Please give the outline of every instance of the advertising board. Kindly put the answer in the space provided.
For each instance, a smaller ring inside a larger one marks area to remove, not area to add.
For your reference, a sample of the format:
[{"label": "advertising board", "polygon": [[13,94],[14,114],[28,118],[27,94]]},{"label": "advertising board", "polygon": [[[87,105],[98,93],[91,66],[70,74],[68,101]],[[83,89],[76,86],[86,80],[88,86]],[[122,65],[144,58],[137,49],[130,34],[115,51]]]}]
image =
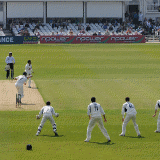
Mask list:
[{"label": "advertising board", "polygon": [[38,37],[34,36],[0,36],[0,44],[37,44],[38,42]]},{"label": "advertising board", "polygon": [[145,43],[145,36],[141,35],[114,35],[110,36],[41,36],[40,39],[40,43],[66,43],[70,44],[69,43],[73,44],[80,43]]}]

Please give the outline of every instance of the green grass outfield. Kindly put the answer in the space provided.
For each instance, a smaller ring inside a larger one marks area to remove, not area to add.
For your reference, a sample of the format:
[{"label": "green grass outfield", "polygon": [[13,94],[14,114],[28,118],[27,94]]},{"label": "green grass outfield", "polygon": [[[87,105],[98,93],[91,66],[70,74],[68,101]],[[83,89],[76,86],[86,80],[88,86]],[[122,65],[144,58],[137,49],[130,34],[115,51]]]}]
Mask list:
[{"label": "green grass outfield", "polygon": [[[56,112],[60,113],[59,117],[55,119],[60,137],[54,137],[50,123],[46,122],[40,135],[36,138],[35,134],[40,121],[36,120],[35,116],[40,111],[0,111],[0,121],[1,125],[0,130],[0,159],[13,159],[17,160],[26,159],[93,159],[113,159],[117,160],[140,159],[159,159],[160,134],[155,133],[158,115],[153,118],[155,104],[160,98],[159,94],[160,90],[160,79],[159,75],[160,67],[160,44],[97,44],[71,45],[57,44],[55,45],[1,45],[0,50],[0,79],[4,81],[6,72],[4,71],[5,63],[5,59],[9,52],[13,51],[13,56],[16,60],[15,69],[15,76],[22,74],[28,59],[31,59],[34,72],[33,79],[38,87],[44,101],[50,100]],[[85,143],[87,125],[88,125],[87,107],[93,95],[105,110],[108,122],[104,124],[111,138],[112,142],[108,145],[105,138],[102,134],[97,126],[93,129],[91,143]],[[137,138],[132,122],[127,125],[126,137],[120,137],[122,123],[121,120],[121,108],[126,96],[130,97],[137,110],[137,123],[143,138]],[[27,144],[32,144],[34,151],[27,151],[25,148]]]}]

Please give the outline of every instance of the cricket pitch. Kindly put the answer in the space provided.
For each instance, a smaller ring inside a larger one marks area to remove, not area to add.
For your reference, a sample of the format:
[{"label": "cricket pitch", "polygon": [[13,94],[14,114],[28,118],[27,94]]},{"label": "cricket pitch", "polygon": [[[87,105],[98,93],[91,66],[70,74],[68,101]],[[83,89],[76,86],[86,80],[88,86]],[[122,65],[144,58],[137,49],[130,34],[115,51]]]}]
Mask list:
[{"label": "cricket pitch", "polygon": [[25,97],[21,99],[22,103],[20,108],[20,106],[16,108],[16,96],[17,90],[15,86],[16,81],[14,80],[1,80],[0,83],[0,110],[11,110],[9,111],[18,110],[40,110],[45,104],[42,97],[39,92],[33,80],[31,82],[31,87],[33,88],[28,88],[28,85],[23,85],[24,96]]}]

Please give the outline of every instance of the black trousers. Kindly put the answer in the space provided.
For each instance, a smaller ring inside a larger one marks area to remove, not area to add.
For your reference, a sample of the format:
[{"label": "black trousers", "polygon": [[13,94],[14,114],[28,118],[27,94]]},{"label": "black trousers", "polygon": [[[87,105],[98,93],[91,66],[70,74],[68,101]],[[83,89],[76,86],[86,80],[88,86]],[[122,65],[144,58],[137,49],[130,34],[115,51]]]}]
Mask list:
[{"label": "black trousers", "polygon": [[7,70],[6,78],[8,78],[10,75],[10,71],[11,70],[11,79],[15,78],[14,77],[14,67],[13,63],[8,63],[8,65],[10,65],[10,70],[9,70]]}]

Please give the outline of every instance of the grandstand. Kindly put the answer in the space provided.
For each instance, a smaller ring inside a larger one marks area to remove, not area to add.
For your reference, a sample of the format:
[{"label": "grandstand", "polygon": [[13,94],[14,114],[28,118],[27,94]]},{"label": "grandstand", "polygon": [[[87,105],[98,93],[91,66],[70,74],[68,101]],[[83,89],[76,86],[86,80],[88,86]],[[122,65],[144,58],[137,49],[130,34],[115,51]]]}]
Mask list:
[{"label": "grandstand", "polygon": [[[0,2],[0,23],[4,30],[7,29],[11,31],[12,35],[19,36],[23,35],[26,36],[31,35],[29,36],[38,35],[36,36],[45,35],[88,35],[99,34],[104,35],[109,34],[111,35],[116,34],[152,34],[152,29],[155,29],[156,33],[154,34],[159,35],[160,6],[160,0],[113,0],[101,0],[83,1],[75,0],[69,1],[65,0],[61,1],[47,0],[49,1],[39,0],[33,0],[35,1],[28,0],[24,1],[20,0],[5,0]],[[139,22],[138,16],[142,18],[141,22],[143,23],[150,19],[152,20],[154,27],[149,26],[149,30],[146,25],[145,33],[144,32],[143,28],[145,28],[141,23],[141,27],[139,27],[140,23]],[[1,36],[6,34],[2,31],[1,31]],[[137,18],[134,18],[135,14],[133,13],[137,13]],[[86,29],[88,25],[91,29],[87,30]],[[109,28],[113,25],[113,29]],[[131,33],[126,31],[131,30]]]}]

